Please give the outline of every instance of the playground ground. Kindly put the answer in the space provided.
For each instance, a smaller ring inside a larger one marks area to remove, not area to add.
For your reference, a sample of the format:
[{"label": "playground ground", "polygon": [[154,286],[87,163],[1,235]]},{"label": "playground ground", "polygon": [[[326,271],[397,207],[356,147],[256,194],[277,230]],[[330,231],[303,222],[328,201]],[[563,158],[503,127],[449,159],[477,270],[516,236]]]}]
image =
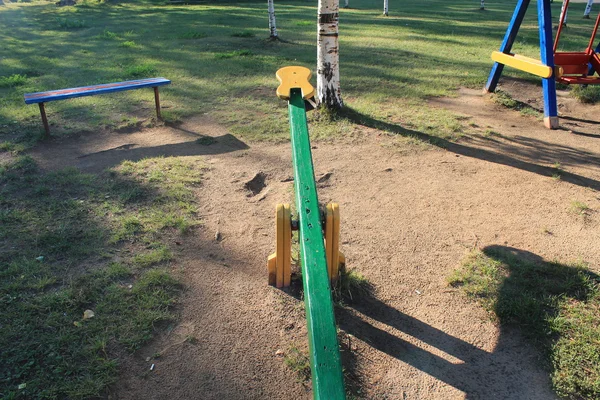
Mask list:
[{"label": "playground ground", "polygon": [[[537,120],[496,104],[477,90],[461,89],[455,98],[430,99],[428,106],[455,112],[481,133],[439,147],[412,141],[360,123],[346,139],[315,143],[313,152],[321,200],[341,203],[343,246],[349,268],[363,274],[374,286],[373,298],[337,309],[342,340],[352,354],[346,379],[368,399],[550,399],[554,397],[539,353],[515,330],[501,328],[476,302],[467,301],[460,291],[449,286],[446,279],[472,250],[496,245],[529,258],[563,262],[584,259],[597,273],[600,262],[600,163],[599,106],[582,105],[569,97],[560,96],[564,130],[549,131]],[[283,362],[292,348],[306,349],[306,332],[301,302],[289,294],[266,285],[265,262],[274,245],[273,211],[275,203],[292,201],[290,144],[245,143],[231,136],[226,128],[207,116],[184,121],[180,126],[155,128],[123,134],[110,132],[66,138],[38,147],[30,154],[47,171],[73,166],[94,174],[124,161],[159,155],[200,159],[207,167],[202,186],[195,190],[204,226],[182,242],[171,267],[179,272],[187,288],[181,302],[181,321],[126,361],[118,383],[111,388],[112,399],[202,398],[207,399],[311,398],[307,388]],[[509,79],[501,87],[517,99],[534,104],[542,101],[537,86]],[[265,187],[254,196],[243,186],[258,173],[266,174]],[[208,147],[194,145],[199,134],[216,138]],[[590,213],[578,214],[572,209],[575,201],[589,205]],[[559,163],[563,177],[551,176]]]},{"label": "playground ground", "polygon": [[[291,42],[267,43],[262,39],[263,3],[245,3],[231,19],[229,7],[156,7],[148,2],[56,8],[40,4],[11,4],[0,16],[9,24],[21,17],[28,25],[14,27],[3,54],[2,76],[28,71],[24,86],[4,88],[0,118],[1,260],[10,259],[24,271],[2,270],[5,309],[14,310],[16,301],[35,317],[0,338],[7,355],[28,361],[33,350],[41,370],[16,362],[0,366],[5,391],[45,390],[44,383],[61,380],[61,392],[80,399],[110,383],[104,397],[112,399],[308,399],[312,396],[303,358],[307,348],[304,310],[296,292],[280,291],[266,284],[266,258],[274,249],[274,204],[292,201],[292,174],[285,105],[274,97],[275,73],[282,60],[314,66],[312,4],[280,4],[282,32]],[[600,274],[600,105],[581,104],[565,90],[559,90],[560,130],[546,131],[540,119],[541,89],[536,79],[508,70],[496,101],[480,93],[490,64],[489,53],[499,45],[512,4],[490,2],[487,12],[479,12],[477,2],[436,2],[437,13],[425,17],[422,3],[406,4],[405,15],[382,18],[369,2],[357,1],[344,15],[346,26],[342,92],[350,111],[334,122],[310,120],[320,200],[340,203],[342,220],[342,247],[350,270],[360,273],[370,283],[370,289],[336,308],[347,386],[353,397],[369,399],[552,399],[551,371],[543,352],[517,328],[507,325],[447,281],[473,251],[499,252],[535,262],[550,261],[565,266],[579,263]],[[184,287],[168,319],[160,315],[151,340],[113,344],[131,332],[113,334],[110,307],[104,314],[91,293],[71,298],[45,320],[47,302],[28,307],[33,296],[47,300],[82,285],[76,278],[91,276],[116,264],[127,269],[106,285],[127,295],[150,269],[168,271]],[[129,78],[130,71],[162,75],[174,80],[162,93],[166,125],[152,120],[153,100],[140,91],[49,104],[54,139],[40,142],[38,109],[22,105],[22,91],[40,87],[77,86],[93,76],[100,82]],[[90,360],[68,345],[81,340],[83,329],[113,336],[96,336]],[[565,43],[575,49],[588,33],[589,24],[571,16],[573,26]],[[530,18],[518,47],[529,55],[536,55],[535,19]],[[85,368],[99,359],[104,363],[118,360],[118,377],[89,374]],[[47,356],[58,343],[78,357],[54,361]],[[147,201],[164,196],[177,208],[149,210]],[[266,180],[251,193],[245,185],[261,172]],[[81,321],[80,312],[89,306],[97,312],[93,320]],[[165,214],[183,218],[153,224],[148,215],[166,220]],[[110,180],[120,182],[124,189],[102,185]],[[57,369],[74,364],[72,376]],[[39,29],[39,37],[29,38],[29,28]]]}]

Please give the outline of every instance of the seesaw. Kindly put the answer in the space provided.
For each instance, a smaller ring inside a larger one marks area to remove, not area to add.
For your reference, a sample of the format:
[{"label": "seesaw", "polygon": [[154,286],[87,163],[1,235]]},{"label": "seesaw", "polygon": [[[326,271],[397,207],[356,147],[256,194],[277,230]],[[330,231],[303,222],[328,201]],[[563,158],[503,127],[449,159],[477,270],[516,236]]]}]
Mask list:
[{"label": "seesaw", "polygon": [[340,227],[339,206],[335,203],[330,203],[322,213],[319,207],[306,114],[305,101],[314,96],[314,89],[309,82],[311,73],[307,68],[292,66],[279,69],[276,75],[280,83],[277,92],[277,97],[288,101],[291,137],[292,161],[294,173],[295,201],[298,217],[297,221],[293,220],[289,204],[278,204],[276,208],[276,253],[268,257],[268,283],[280,287],[290,286],[291,277],[291,230],[299,230],[300,258],[308,334],[313,396],[317,400],[345,400],[345,393],[330,284],[339,277],[339,267],[344,261],[344,256],[339,251],[339,235]]}]

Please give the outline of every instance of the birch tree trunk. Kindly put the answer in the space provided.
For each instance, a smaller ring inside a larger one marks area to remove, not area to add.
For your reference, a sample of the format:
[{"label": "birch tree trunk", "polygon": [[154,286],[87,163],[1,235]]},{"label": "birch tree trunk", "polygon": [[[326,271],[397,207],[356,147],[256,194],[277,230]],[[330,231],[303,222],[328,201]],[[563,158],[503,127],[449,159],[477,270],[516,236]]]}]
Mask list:
[{"label": "birch tree trunk", "polygon": [[279,38],[278,37],[276,26],[276,22],[274,8],[274,0],[267,0],[268,2],[269,25],[270,34],[270,38],[275,39]]},{"label": "birch tree trunk", "polygon": [[349,0],[345,0],[345,3],[344,8],[348,8],[349,6]]},{"label": "birch tree trunk", "polygon": [[564,19],[564,25],[568,24],[567,23],[568,14],[568,10],[565,8],[565,4],[566,4],[564,0],[563,1],[560,14],[559,17],[559,24],[562,17],[564,13],[565,14]]},{"label": "birch tree trunk", "polygon": [[344,106],[341,96],[339,69],[338,34],[339,8],[339,0],[319,0],[318,5],[318,28],[317,59],[317,103],[331,109],[338,109]]},{"label": "birch tree trunk", "polygon": [[592,6],[594,2],[594,0],[588,0],[584,13],[584,18],[589,18],[589,15],[591,11]]},{"label": "birch tree trunk", "polygon": [[389,0],[384,0],[384,10],[383,12],[384,16],[388,16],[388,10]]},{"label": "birch tree trunk", "polygon": [[485,2],[486,1],[482,0],[480,2],[480,10],[484,10],[485,8]]}]

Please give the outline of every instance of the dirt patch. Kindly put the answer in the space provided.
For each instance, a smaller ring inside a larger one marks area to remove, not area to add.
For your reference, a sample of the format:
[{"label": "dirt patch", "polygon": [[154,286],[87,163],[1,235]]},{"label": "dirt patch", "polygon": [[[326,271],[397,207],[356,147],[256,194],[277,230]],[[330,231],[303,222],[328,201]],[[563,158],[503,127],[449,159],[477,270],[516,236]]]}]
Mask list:
[{"label": "dirt patch", "polygon": [[[569,98],[560,101],[571,111],[563,121],[572,131],[547,131],[539,120],[497,106],[478,91],[460,90],[458,98],[433,100],[429,104],[466,115],[475,134],[439,147],[407,152],[398,147],[396,138],[365,128],[361,137],[322,144],[312,149],[321,203],[336,201],[341,207],[343,249],[349,269],[357,270],[373,284],[373,293],[335,311],[341,330],[348,385],[359,389],[365,399],[553,399],[549,379],[534,348],[515,331],[495,325],[478,304],[467,302],[461,293],[448,287],[445,279],[460,263],[463,257],[474,248],[497,245],[523,250],[547,260],[566,262],[585,259],[594,271],[600,272],[600,212],[600,144],[597,107],[571,105]],[[125,160],[154,156],[200,157],[209,168],[197,194],[204,226],[177,246],[172,269],[181,275],[187,290],[181,302],[181,321],[125,362],[119,382],[111,390],[111,399],[197,398],[202,399],[300,399],[313,397],[282,360],[292,346],[306,349],[306,328],[301,300],[267,285],[266,259],[274,249],[274,206],[292,200],[291,155],[289,144],[246,144],[206,117],[175,127],[154,128],[125,135],[105,133],[51,141],[37,147],[31,154],[46,169],[74,166],[92,174]],[[268,189],[249,197],[244,185],[256,180],[258,170],[270,179]],[[584,202],[592,211],[585,217],[569,212],[572,201]],[[201,136],[215,137],[215,143],[205,147],[195,142]]]}]

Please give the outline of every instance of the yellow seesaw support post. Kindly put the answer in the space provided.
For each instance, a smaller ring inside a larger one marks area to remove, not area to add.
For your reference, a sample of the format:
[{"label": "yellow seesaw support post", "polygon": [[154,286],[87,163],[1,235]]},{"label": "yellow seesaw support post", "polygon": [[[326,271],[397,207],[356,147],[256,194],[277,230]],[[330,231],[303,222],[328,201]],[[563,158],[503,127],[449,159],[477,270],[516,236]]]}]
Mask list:
[{"label": "yellow seesaw support post", "polygon": [[[291,236],[292,222],[289,204],[277,204],[276,209],[276,253],[269,255],[267,264],[269,284],[280,288],[289,286],[291,281]],[[322,226],[327,264],[327,270],[330,282],[333,283],[338,279],[341,265],[345,264],[345,256],[339,251],[340,229],[340,221],[339,206],[336,202],[327,205],[325,216]],[[314,96],[314,88],[309,81],[311,74],[310,70],[304,67],[291,66],[279,69],[276,74],[280,84],[277,90],[277,96],[282,99],[290,101],[292,90],[300,90],[301,99],[305,100]],[[303,159],[301,163],[313,162],[309,150],[307,159]],[[306,123],[305,111],[301,118]],[[314,175],[310,176],[314,184]],[[306,134],[308,138],[308,130]]]},{"label": "yellow seesaw support post", "polygon": [[288,287],[291,281],[291,213],[289,204],[277,204],[276,209],[276,253],[270,255],[268,259],[268,283],[277,287],[277,288]]},{"label": "yellow seesaw support post", "polygon": [[336,203],[329,203],[326,208],[325,239],[325,243],[328,271],[331,283],[336,283],[340,273],[340,265],[345,264],[345,256],[339,251],[340,245],[340,220],[339,205]]},{"label": "yellow seesaw support post", "polygon": [[[292,222],[290,208],[290,204],[277,204],[276,209],[276,252],[269,256],[267,265],[268,271],[268,284],[278,288],[289,287],[291,282],[291,240]],[[340,250],[340,218],[339,205],[336,203],[329,203],[326,208],[324,231],[327,266],[329,278],[333,285],[339,277],[341,268],[345,263],[345,256]]]}]

